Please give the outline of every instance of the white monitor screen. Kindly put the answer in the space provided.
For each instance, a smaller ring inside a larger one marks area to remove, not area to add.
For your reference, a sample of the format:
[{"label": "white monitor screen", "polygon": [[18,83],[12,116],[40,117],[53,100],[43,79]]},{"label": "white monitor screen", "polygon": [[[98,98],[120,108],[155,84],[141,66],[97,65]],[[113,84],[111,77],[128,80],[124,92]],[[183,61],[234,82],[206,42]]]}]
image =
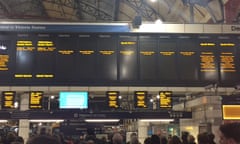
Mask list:
[{"label": "white monitor screen", "polygon": [[60,92],[59,95],[59,108],[62,109],[87,109],[88,107],[88,92]]}]

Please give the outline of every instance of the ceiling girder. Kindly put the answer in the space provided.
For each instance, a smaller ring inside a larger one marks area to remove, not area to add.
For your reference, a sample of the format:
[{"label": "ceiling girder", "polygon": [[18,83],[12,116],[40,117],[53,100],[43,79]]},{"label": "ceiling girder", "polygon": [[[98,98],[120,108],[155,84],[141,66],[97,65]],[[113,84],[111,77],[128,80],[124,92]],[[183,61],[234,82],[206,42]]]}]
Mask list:
[{"label": "ceiling girder", "polygon": [[5,4],[4,0],[0,0],[0,8],[3,12],[4,16],[8,16],[10,12],[10,8],[9,8],[7,4],[6,6],[6,2]]},{"label": "ceiling girder", "polygon": [[98,20],[104,20],[111,21],[113,20],[113,16],[110,14],[109,14],[106,12],[100,9],[95,6],[92,5],[86,1],[82,0],[83,1],[78,1],[77,5],[78,7],[79,8],[86,13],[90,15],[95,17]]},{"label": "ceiling girder", "polygon": [[143,17],[145,19],[149,21],[154,21],[158,19],[164,20],[162,19],[164,18],[145,1],[147,0],[122,0],[126,3],[137,12],[137,15],[139,15]]},{"label": "ceiling girder", "polygon": [[109,20],[107,21],[113,20],[113,16],[104,11],[93,5],[88,1],[84,0],[78,1],[80,0],[45,0],[46,2],[50,2],[59,5],[59,7],[60,9],[61,7],[63,15],[65,12],[63,7],[67,7],[72,8],[77,11],[76,12],[76,13],[80,20],[82,17],[82,12],[84,12],[91,16],[92,16],[99,20]]},{"label": "ceiling girder", "polygon": [[192,10],[196,7],[194,6],[197,5],[204,7],[208,12],[211,16],[212,19],[214,23],[219,23],[224,22],[224,5],[222,1],[223,0],[218,0],[219,5],[218,5],[221,11],[222,18],[221,20],[217,20],[216,16],[214,14],[213,9],[211,9],[208,5],[209,3],[213,1],[214,0],[182,0],[183,4],[185,5],[189,5],[190,15],[190,23],[195,23],[194,18],[194,10]]}]

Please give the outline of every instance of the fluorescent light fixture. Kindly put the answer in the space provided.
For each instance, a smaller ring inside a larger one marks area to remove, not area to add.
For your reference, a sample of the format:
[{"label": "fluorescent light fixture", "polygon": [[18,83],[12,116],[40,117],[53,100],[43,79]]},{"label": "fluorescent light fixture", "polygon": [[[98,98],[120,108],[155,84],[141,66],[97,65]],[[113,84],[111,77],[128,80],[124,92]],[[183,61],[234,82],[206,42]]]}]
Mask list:
[{"label": "fluorescent light fixture", "polygon": [[50,120],[44,119],[45,120],[41,119],[43,120],[39,119],[32,119],[28,121],[33,122],[57,122],[55,123],[63,122],[65,120],[57,119],[48,119]]},{"label": "fluorescent light fixture", "polygon": [[170,122],[174,121],[174,119],[140,119],[141,122]]},{"label": "fluorescent light fixture", "polygon": [[85,122],[96,122],[100,123],[109,122],[119,122],[119,119],[85,119]]},{"label": "fluorescent light fixture", "polygon": [[9,121],[7,120],[0,120],[0,123],[7,123]]}]

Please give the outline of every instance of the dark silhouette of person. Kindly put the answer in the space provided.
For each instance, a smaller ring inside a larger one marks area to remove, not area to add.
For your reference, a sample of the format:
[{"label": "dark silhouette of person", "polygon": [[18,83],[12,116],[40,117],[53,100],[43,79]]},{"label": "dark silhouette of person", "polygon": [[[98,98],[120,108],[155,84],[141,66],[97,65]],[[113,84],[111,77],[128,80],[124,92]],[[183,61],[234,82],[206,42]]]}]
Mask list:
[{"label": "dark silhouette of person", "polygon": [[209,141],[210,144],[216,144],[215,140],[214,142],[215,137],[216,136],[212,133],[208,133]]},{"label": "dark silhouette of person", "polygon": [[209,138],[207,133],[205,132],[203,133],[198,134],[197,138],[198,144],[209,144]]},{"label": "dark silhouette of person", "polygon": [[35,136],[29,139],[27,143],[28,144],[61,144],[61,142],[55,137],[50,136],[46,135],[39,135]]},{"label": "dark silhouette of person", "polygon": [[160,137],[159,136],[154,134],[154,135],[151,136],[151,144],[160,144]]},{"label": "dark silhouette of person", "polygon": [[232,123],[228,123],[220,125],[219,130],[220,130],[219,139],[220,137],[219,144],[239,144],[240,142],[240,135],[239,137],[240,131],[240,123],[238,122],[234,122]]}]

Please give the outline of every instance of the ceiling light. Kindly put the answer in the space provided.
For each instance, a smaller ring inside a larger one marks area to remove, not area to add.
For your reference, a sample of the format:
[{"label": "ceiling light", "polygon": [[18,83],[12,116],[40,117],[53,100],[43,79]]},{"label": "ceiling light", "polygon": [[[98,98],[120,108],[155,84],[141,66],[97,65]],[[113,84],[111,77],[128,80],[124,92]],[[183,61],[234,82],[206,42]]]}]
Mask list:
[{"label": "ceiling light", "polygon": [[140,119],[141,122],[170,122],[174,121],[174,119]]},{"label": "ceiling light", "polygon": [[33,122],[57,122],[55,123],[63,122],[65,120],[57,119],[48,119],[50,120],[44,119],[45,120],[41,119],[43,120],[39,119],[33,119],[28,121]]},{"label": "ceiling light", "polygon": [[156,2],[158,0],[149,0],[152,2]]},{"label": "ceiling light", "polygon": [[85,119],[85,122],[101,122],[99,123],[103,122],[101,123],[108,122],[119,122],[119,119]]},{"label": "ceiling light", "polygon": [[0,123],[7,123],[9,121],[7,120],[0,120]]}]

